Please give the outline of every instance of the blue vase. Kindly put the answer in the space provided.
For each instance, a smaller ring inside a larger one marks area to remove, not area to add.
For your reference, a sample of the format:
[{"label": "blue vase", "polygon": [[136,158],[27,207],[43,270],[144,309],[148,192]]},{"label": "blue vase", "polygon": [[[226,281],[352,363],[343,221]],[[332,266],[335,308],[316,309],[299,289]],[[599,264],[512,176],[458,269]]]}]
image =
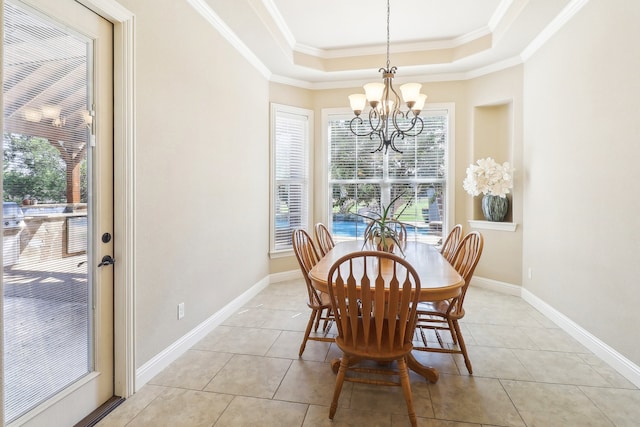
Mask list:
[{"label": "blue vase", "polygon": [[509,205],[509,198],[492,195],[484,195],[482,199],[482,210],[485,217],[487,221],[499,222],[503,221],[507,214]]}]

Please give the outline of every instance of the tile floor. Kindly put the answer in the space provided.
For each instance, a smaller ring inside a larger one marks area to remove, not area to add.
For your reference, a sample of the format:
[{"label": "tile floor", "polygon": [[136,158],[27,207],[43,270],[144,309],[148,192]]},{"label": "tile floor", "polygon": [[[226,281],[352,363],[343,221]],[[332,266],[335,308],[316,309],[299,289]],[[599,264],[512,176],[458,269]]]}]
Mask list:
[{"label": "tile floor", "polygon": [[[334,344],[310,340],[301,359],[298,350],[309,313],[305,303],[306,291],[301,279],[271,285],[192,348],[99,423],[99,427],[126,426],[253,426],[408,426],[409,422],[400,388],[345,383],[334,422],[327,418],[335,379],[328,362],[339,354]],[[640,426],[640,390],[599,359],[520,298],[471,287],[465,302],[467,315],[461,324],[475,373],[468,375],[460,355],[418,352],[417,358],[440,369],[440,380],[432,385],[415,374],[411,375],[413,397],[420,427],[536,426]]]}]

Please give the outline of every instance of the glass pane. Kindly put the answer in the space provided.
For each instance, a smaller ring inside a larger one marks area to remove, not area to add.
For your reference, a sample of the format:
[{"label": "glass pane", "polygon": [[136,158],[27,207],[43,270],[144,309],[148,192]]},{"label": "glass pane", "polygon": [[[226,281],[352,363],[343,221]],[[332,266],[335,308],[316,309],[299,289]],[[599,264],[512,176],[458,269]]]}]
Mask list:
[{"label": "glass pane", "polygon": [[443,219],[444,218],[443,187],[442,183],[431,183],[427,184],[393,184],[391,193],[395,196],[402,194],[402,196],[396,203],[394,207],[394,217],[406,225],[408,236],[408,240],[415,240],[435,244],[441,243]]},{"label": "glass pane", "polygon": [[338,240],[361,238],[367,223],[366,218],[358,215],[365,215],[372,210],[377,212],[380,200],[380,184],[363,183],[359,184],[337,183],[332,185],[331,189],[332,193],[332,217],[329,225],[334,237]]},{"label": "glass pane", "polygon": [[[364,218],[357,216],[369,209],[379,213],[382,207],[402,193],[402,198],[393,203],[392,214],[406,225],[409,238],[435,244],[441,242],[445,206],[446,174],[446,149],[448,142],[448,116],[446,111],[425,111],[422,117],[424,128],[420,135],[395,140],[395,145],[402,153],[389,151],[386,157],[381,152],[371,153],[380,143],[367,137],[353,135],[349,126],[350,119],[334,117],[329,120],[330,172],[329,181],[332,209],[329,227],[337,238],[361,238]],[[355,129],[358,133],[365,134],[368,124],[366,120]]]},{"label": "glass pane", "polygon": [[5,1],[4,28],[4,68],[3,93],[4,97],[3,162],[4,326],[5,342],[4,367],[6,420],[15,419],[92,370],[90,309],[91,293],[87,273],[87,126],[90,120],[88,112],[88,43],[37,16]]},{"label": "glass pane", "polygon": [[291,183],[286,184],[277,184],[276,194],[275,209],[276,224],[275,225],[275,239],[276,249],[281,249],[291,247],[292,231],[298,228],[307,228],[306,220],[307,216],[306,207],[305,184]]},{"label": "glass pane", "polygon": [[[367,179],[381,179],[383,175],[382,160],[382,152],[371,153],[380,144],[376,140],[372,140],[368,137],[356,137],[351,133],[348,120],[332,120],[330,123],[330,145],[331,151],[330,155],[331,161],[331,179],[337,179],[341,180],[356,179],[360,180]],[[361,125],[355,129],[362,127],[364,130],[364,125]]]},{"label": "glass pane", "polygon": [[395,144],[403,153],[390,153],[392,160],[389,164],[389,176],[395,178],[421,178],[444,179],[446,174],[445,165],[445,159],[447,139],[447,130],[448,124],[446,115],[423,116],[424,130],[420,135],[413,137],[408,137]]},{"label": "glass pane", "polygon": [[274,117],[275,183],[274,212],[275,223],[273,227],[273,245],[275,250],[285,250],[292,247],[292,230],[299,228],[308,229],[308,167],[307,162],[308,130],[309,124],[307,115],[277,110]]}]

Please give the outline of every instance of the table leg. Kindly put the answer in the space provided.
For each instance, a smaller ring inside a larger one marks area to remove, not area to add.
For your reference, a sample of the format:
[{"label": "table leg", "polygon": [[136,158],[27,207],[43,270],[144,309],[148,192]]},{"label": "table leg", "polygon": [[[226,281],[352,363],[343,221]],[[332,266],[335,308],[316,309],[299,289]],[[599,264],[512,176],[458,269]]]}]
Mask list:
[{"label": "table leg", "polygon": [[439,377],[439,373],[436,368],[425,366],[420,363],[413,355],[412,353],[409,353],[406,358],[406,361],[409,368],[420,375],[432,383],[436,383]]}]

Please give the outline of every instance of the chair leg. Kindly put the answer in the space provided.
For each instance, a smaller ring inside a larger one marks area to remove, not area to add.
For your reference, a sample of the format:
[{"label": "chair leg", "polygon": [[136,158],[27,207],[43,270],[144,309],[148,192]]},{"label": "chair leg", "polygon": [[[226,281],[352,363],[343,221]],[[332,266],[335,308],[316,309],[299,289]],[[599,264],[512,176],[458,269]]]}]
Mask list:
[{"label": "chair leg", "polygon": [[320,322],[320,321],[322,317],[323,309],[313,311],[316,313],[315,325],[314,328],[314,332],[317,332]]},{"label": "chair leg", "polygon": [[418,328],[420,331],[420,335],[422,340],[425,347],[428,347],[428,342],[426,336],[426,335],[424,332],[424,328],[422,327],[418,327]]},{"label": "chair leg", "polygon": [[397,361],[398,368],[400,380],[402,388],[408,411],[409,418],[411,423],[412,427],[417,427],[417,421],[415,411],[413,406],[412,395],[406,360],[403,358]]},{"label": "chair leg", "polygon": [[305,334],[299,350],[299,357],[301,357],[305,349],[308,338],[317,315],[317,310],[312,310],[305,332]]},{"label": "chair leg", "polygon": [[459,346],[464,358],[466,367],[469,373],[469,374],[473,374],[472,367],[467,351],[461,331],[457,319],[452,321],[454,328],[455,334],[457,335],[458,341]]},{"label": "chair leg", "polygon": [[441,348],[445,348],[445,346],[441,336],[437,328],[434,328],[433,330],[437,338],[437,340]]},{"label": "chair leg", "polygon": [[326,334],[330,328],[331,326],[331,322],[330,318],[332,313],[331,308],[326,308],[327,312],[326,313],[322,331]]},{"label": "chair leg", "polygon": [[347,369],[349,365],[349,358],[346,354],[341,359],[340,366],[337,374],[335,386],[334,393],[330,409],[329,417],[332,421],[336,412],[339,398],[342,388],[346,374]]},{"label": "chair leg", "polygon": [[456,345],[458,344],[457,339],[457,334],[454,327],[453,322],[450,318],[447,318],[447,322],[452,336],[453,344]]}]

